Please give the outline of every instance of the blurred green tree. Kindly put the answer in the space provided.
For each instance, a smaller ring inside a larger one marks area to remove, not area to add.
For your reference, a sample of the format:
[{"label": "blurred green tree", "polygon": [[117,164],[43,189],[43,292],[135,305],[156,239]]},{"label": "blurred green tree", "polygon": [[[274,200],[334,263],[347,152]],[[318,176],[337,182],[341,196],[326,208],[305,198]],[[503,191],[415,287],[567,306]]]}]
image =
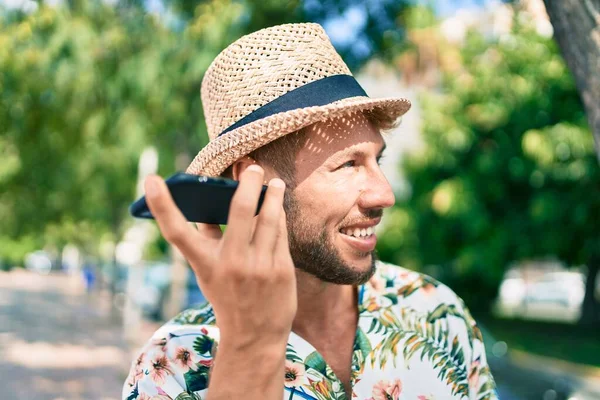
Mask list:
[{"label": "blurred green tree", "polygon": [[437,268],[440,277],[455,288],[473,310],[488,311],[507,266],[512,262],[554,256],[569,265],[595,265],[600,249],[600,225],[593,223],[600,219],[600,169],[595,157],[592,137],[587,126],[585,113],[572,78],[552,40],[540,36],[516,17],[513,33],[498,39],[486,38],[472,31],[460,49],[441,42],[443,66],[442,93],[433,93],[423,96],[423,147],[419,152],[408,155],[403,164],[404,171],[411,186],[410,193],[399,197],[397,206],[390,212],[388,227],[380,242],[381,258],[417,269]]},{"label": "blurred green tree", "polygon": [[0,257],[20,262],[25,253],[49,244],[59,249],[67,242],[75,243],[91,254],[97,253],[100,237],[119,241],[129,222],[127,207],[135,194],[138,157],[147,145],[159,148],[160,160],[159,172],[164,175],[184,167],[206,140],[199,90],[204,71],[219,51],[243,34],[274,24],[310,20],[324,22],[330,19],[348,18],[350,12],[360,20],[347,31],[366,43],[366,51],[354,54],[349,42],[340,44],[350,64],[357,66],[373,55],[391,54],[403,37],[395,28],[396,20],[408,1],[382,1],[378,7],[357,5],[345,0],[324,2],[304,1],[253,1],[215,0],[193,1],[164,0],[164,13],[148,14],[145,1],[124,0],[113,3],[84,0],[70,0],[57,6],[49,6],[40,0],[38,9],[31,13],[0,8],[0,170]]},{"label": "blurred green tree", "polygon": [[[124,12],[100,3],[79,1],[68,7],[43,7],[29,15],[3,15],[0,37],[0,127],[0,151],[3,161],[0,170],[0,219],[3,225],[0,234],[6,243],[21,237],[35,237],[30,246],[53,244],[58,248],[70,241],[95,252],[100,235],[107,232],[118,242],[128,221],[127,208],[134,196],[139,155],[146,146],[153,144],[160,148],[161,171],[173,171],[175,158],[182,152],[194,153],[205,141],[198,90],[202,75],[210,62],[227,41],[241,34],[233,27],[243,11],[230,1],[206,2],[195,20],[178,33],[168,29],[154,16],[132,8]],[[10,256],[17,259],[23,255],[11,252]]]}]

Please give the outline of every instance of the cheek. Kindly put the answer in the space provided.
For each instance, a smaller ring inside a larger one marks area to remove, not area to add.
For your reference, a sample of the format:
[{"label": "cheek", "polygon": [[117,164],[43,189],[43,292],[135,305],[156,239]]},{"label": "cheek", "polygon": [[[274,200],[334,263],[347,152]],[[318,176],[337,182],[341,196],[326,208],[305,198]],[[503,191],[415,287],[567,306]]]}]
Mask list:
[{"label": "cheek", "polygon": [[360,193],[356,185],[349,179],[340,179],[333,182],[321,182],[317,185],[313,185],[309,190],[302,190],[297,193],[296,198],[302,208],[302,214],[311,221],[320,220],[320,224],[335,225],[348,215],[355,204]]},{"label": "cheek", "polygon": [[327,197],[333,202],[346,205],[348,207],[348,211],[356,202],[360,194],[361,186],[362,186],[356,176],[350,177],[343,177],[334,181],[322,188],[322,193],[327,193]]}]

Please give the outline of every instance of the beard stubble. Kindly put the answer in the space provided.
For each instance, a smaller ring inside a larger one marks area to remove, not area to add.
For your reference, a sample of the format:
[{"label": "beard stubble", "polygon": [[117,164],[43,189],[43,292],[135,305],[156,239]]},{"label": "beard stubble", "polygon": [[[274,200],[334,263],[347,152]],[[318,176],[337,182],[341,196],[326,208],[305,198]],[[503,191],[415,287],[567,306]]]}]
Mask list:
[{"label": "beard stubble", "polygon": [[[318,226],[309,223],[308,219],[304,217],[292,193],[285,192],[284,200],[284,208],[286,212],[290,253],[295,267],[312,275],[324,282],[342,285],[360,285],[365,283],[372,277],[376,270],[377,255],[375,251],[367,253],[357,253],[361,257],[371,256],[371,264],[370,268],[362,270],[355,268],[344,261],[335,247],[332,238],[322,226]],[[383,210],[368,210],[366,217],[373,218],[381,216]]]}]

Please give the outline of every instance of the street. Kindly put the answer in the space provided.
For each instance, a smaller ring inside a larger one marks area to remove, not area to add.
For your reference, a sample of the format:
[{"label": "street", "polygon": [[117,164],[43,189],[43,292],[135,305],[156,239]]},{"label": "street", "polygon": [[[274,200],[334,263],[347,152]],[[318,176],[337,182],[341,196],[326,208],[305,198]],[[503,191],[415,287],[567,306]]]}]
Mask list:
[{"label": "street", "polygon": [[[80,277],[56,273],[45,276],[22,270],[14,270],[9,273],[0,271],[0,355],[3,361],[0,365],[1,400],[118,400],[133,354],[148,338],[158,325],[146,321],[139,330],[136,343],[127,344],[123,338],[121,312],[112,307],[108,293],[98,291],[87,295]],[[498,387],[500,398],[504,400],[591,400],[600,399],[600,368],[576,365],[513,350],[508,357],[491,357],[490,362]]]},{"label": "street", "polygon": [[0,397],[4,400],[75,400],[79,399],[94,400],[107,400],[120,399],[120,392],[131,357],[123,340],[118,314],[112,316],[109,298],[100,294],[87,295],[78,277],[70,277],[60,274],[41,275],[24,271],[14,271],[9,273],[0,272],[0,355],[3,361],[0,365],[0,386],[2,390]]}]

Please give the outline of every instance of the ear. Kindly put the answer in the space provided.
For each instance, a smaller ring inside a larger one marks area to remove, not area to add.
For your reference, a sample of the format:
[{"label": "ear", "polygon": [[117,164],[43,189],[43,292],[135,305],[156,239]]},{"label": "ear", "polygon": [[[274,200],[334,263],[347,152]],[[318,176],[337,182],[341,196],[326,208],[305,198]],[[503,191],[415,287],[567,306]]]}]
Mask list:
[{"label": "ear", "polygon": [[271,179],[279,176],[270,166],[261,164],[261,163],[248,156],[246,156],[238,160],[232,164],[232,179],[238,181],[239,181],[241,175],[246,168],[254,164],[258,165],[263,168],[265,181],[262,183],[266,185],[269,181]]},{"label": "ear", "polygon": [[239,181],[241,175],[245,169],[251,165],[256,164],[258,163],[255,160],[250,157],[246,156],[238,160],[232,164],[232,177],[234,180]]}]

